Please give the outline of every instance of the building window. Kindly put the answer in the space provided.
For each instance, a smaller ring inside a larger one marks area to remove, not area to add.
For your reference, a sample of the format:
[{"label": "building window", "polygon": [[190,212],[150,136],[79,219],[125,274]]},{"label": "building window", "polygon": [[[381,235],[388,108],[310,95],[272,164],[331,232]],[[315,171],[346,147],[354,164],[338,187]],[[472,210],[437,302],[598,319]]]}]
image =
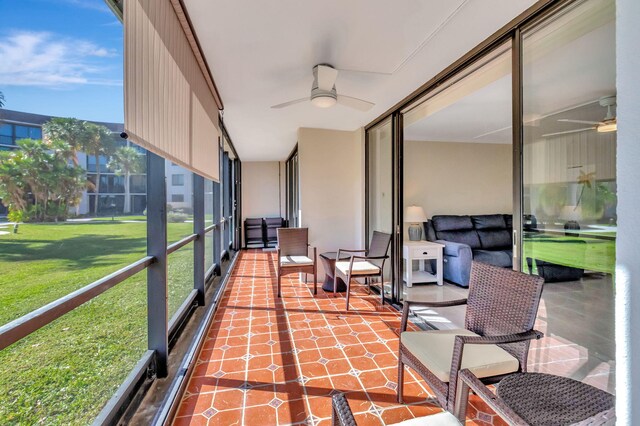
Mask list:
[{"label": "building window", "polygon": [[171,197],[171,202],[184,202],[184,194],[172,194]]},{"label": "building window", "polygon": [[40,127],[32,126],[16,125],[8,123],[0,124],[0,145],[15,146],[17,140],[24,139],[42,139],[42,131]]},{"label": "building window", "polygon": [[184,186],[184,174],[173,174],[172,177],[172,186]]}]

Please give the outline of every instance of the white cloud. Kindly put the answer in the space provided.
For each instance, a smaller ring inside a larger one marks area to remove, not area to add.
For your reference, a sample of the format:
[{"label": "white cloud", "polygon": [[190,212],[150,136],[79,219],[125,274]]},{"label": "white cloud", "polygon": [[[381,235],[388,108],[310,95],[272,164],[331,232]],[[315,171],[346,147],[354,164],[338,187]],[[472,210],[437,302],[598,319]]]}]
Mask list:
[{"label": "white cloud", "polygon": [[0,85],[11,86],[56,86],[63,87],[69,85],[87,84],[110,85],[122,85],[121,80],[106,79],[101,77],[105,71],[106,63],[97,60],[113,56],[117,53],[88,41],[67,39],[48,32],[17,32],[0,39]]}]

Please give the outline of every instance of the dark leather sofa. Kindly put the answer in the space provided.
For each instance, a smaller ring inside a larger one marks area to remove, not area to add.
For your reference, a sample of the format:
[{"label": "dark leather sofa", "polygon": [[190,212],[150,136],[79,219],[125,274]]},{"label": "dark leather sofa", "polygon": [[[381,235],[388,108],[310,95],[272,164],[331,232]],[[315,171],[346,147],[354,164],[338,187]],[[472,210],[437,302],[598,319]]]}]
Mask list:
[{"label": "dark leather sofa", "polygon": [[502,214],[494,214],[490,215],[465,215],[461,216],[451,215],[435,215],[425,225],[427,240],[444,244],[444,268],[443,275],[445,280],[467,287],[469,283],[471,265],[471,261],[474,260],[506,268],[512,268],[512,215]]}]

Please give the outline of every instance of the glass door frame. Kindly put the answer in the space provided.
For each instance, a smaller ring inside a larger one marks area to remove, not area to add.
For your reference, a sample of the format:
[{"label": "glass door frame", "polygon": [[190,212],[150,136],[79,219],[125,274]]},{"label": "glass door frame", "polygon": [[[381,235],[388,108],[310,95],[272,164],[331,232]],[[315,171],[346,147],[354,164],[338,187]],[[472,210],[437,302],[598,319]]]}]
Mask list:
[{"label": "glass door frame", "polygon": [[560,12],[567,7],[585,0],[540,0],[475,47],[459,59],[373,121],[365,126],[365,242],[368,247],[370,230],[369,215],[369,131],[390,118],[392,123],[392,230],[393,228],[391,250],[392,280],[391,303],[401,305],[402,278],[403,210],[403,155],[404,151],[402,111],[448,80],[482,59],[504,43],[511,42],[512,68],[512,110],[513,182],[513,269],[520,271],[522,267],[522,253],[523,171],[523,93],[522,70],[522,32],[554,14]]}]

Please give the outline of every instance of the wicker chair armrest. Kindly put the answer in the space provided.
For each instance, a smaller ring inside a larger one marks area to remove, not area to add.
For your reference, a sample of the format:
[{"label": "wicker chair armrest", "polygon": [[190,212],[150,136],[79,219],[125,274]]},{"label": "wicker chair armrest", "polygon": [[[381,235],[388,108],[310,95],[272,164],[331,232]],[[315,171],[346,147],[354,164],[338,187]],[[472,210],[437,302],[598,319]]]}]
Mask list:
[{"label": "wicker chair armrest", "polygon": [[530,330],[525,332],[505,335],[491,336],[456,336],[456,341],[460,340],[462,345],[467,344],[502,344],[522,342],[527,340],[540,339],[545,335],[541,332],[536,330]]},{"label": "wicker chair armrest", "polygon": [[496,395],[492,392],[468,369],[463,369],[458,374],[458,390],[454,407],[454,413],[458,419],[464,421],[468,398],[468,390],[470,389],[497,413],[501,417],[511,425],[526,425],[528,424]]},{"label": "wicker chair armrest", "polygon": [[357,426],[352,412],[346,398],[343,393],[338,393],[332,396],[332,426]]},{"label": "wicker chair armrest", "polygon": [[368,251],[364,249],[359,250],[343,249],[342,248],[337,250],[340,252],[355,253],[365,253]]},{"label": "wicker chair armrest", "polygon": [[360,256],[354,255],[350,257],[352,258],[351,259],[370,260],[380,260],[387,259],[390,257],[388,256]]},{"label": "wicker chair armrest", "polygon": [[443,301],[419,301],[405,300],[403,303],[412,307],[446,307],[457,306],[467,304],[467,298],[463,299],[459,299]]},{"label": "wicker chair armrest", "polygon": [[415,306],[422,307],[447,307],[454,306],[463,305],[467,303],[467,299],[456,299],[458,300],[453,300],[437,302],[433,301],[417,301],[405,300],[403,303],[403,309],[401,318],[400,333],[405,332],[408,323],[408,319],[410,308]]}]

